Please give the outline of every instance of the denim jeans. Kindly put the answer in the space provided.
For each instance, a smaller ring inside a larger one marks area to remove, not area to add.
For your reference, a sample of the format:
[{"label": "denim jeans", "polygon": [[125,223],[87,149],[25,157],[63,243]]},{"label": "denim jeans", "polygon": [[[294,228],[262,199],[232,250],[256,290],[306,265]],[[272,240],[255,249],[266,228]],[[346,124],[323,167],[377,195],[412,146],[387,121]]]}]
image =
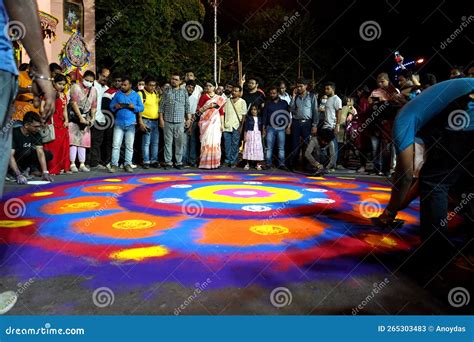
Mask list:
[{"label": "denim jeans", "polygon": [[273,149],[275,144],[275,140],[277,140],[278,158],[278,167],[284,166],[285,162],[285,140],[286,136],[285,129],[276,129],[269,125],[266,131],[266,146],[267,144],[266,153],[266,165],[271,167],[272,163]]},{"label": "denim jeans", "polygon": [[118,166],[119,159],[120,155],[120,151],[124,136],[125,136],[125,158],[124,165],[131,165],[133,156],[133,148],[135,136],[135,124],[127,126],[121,125],[116,124],[114,128],[113,141],[112,156],[112,160],[111,164],[114,166]]},{"label": "denim jeans", "polygon": [[188,163],[193,166],[197,165],[197,161],[199,157],[200,149],[200,136],[199,121],[199,117],[197,117],[193,122],[191,128],[190,127],[191,130],[189,138],[188,153]]},{"label": "denim jeans", "polygon": [[223,133],[225,142],[225,149],[226,153],[225,158],[225,164],[227,164],[236,165],[237,163],[240,141],[240,133],[238,129],[233,129],[232,132],[225,132]]},{"label": "denim jeans", "polygon": [[18,85],[17,77],[15,75],[5,71],[0,71],[0,82],[2,89],[0,93],[0,150],[3,152],[0,156],[0,197],[3,195],[4,183],[9,163],[10,153],[12,146],[12,127],[11,116],[13,108],[12,104],[16,96]]},{"label": "denim jeans", "polygon": [[420,221],[422,241],[427,242],[436,249],[432,250],[433,254],[442,252],[444,247],[449,247],[450,244],[445,237],[448,232],[448,221],[453,217],[448,212],[448,205],[449,193],[457,184],[465,195],[459,198],[460,203],[456,205],[454,213],[466,211],[466,220],[472,229],[474,214],[474,160],[472,155],[474,147],[474,131],[449,131],[445,130],[437,141],[427,146],[427,157],[420,174]]},{"label": "denim jeans", "polygon": [[[149,131],[143,133],[142,142],[142,149],[143,163],[146,164],[153,163],[158,161],[159,139],[159,131],[158,120],[152,120],[143,118],[143,122],[149,129]],[[150,145],[151,147],[151,154],[150,151]]]}]

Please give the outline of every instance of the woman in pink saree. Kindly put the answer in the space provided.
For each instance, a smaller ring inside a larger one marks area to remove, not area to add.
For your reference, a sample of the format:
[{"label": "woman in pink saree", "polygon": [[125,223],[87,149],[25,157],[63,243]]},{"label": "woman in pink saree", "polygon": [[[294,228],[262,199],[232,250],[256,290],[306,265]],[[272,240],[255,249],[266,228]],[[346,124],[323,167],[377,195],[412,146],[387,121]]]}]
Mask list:
[{"label": "woman in pink saree", "polygon": [[211,82],[206,82],[204,89],[205,95],[204,93],[200,98],[197,109],[200,116],[199,126],[200,130],[200,138],[201,144],[199,168],[206,169],[215,169],[220,167],[221,155],[221,140],[223,125],[221,118],[224,115],[223,110],[225,99],[215,93],[215,87]]}]

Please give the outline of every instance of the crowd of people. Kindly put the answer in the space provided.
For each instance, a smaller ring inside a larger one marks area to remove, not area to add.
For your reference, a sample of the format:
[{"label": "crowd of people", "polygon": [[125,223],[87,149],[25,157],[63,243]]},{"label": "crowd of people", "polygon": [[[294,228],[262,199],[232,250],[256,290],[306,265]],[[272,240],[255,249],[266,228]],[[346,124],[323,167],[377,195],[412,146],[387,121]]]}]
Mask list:
[{"label": "crowd of people", "polygon": [[[8,179],[22,184],[35,175],[42,176],[45,180],[52,181],[51,174],[88,172],[92,169],[116,172],[121,168],[132,174],[139,164],[144,169],[154,168],[179,169],[191,167],[214,169],[223,167],[265,170],[275,167],[288,171],[301,170],[317,175],[333,172],[337,169],[354,168],[357,172],[389,176],[393,173],[396,163],[392,132],[393,121],[402,107],[423,91],[437,82],[433,74],[419,75],[405,69],[395,75],[399,88],[391,81],[388,72],[377,75],[377,88],[372,90],[364,84],[352,94],[338,96],[334,82],[325,82],[321,91],[307,80],[300,77],[291,89],[282,81],[263,90],[259,79],[252,77],[217,85],[210,81],[199,83],[191,70],[183,76],[178,73],[171,75],[170,82],[159,86],[156,79],[150,75],[138,81],[135,89],[129,77],[112,73],[106,68],[101,68],[96,75],[91,71],[64,75],[61,66],[53,62],[50,66],[51,79],[56,93],[56,109],[50,120],[44,121],[41,103],[32,93],[31,64],[20,65],[19,88],[13,119],[13,142]],[[450,74],[450,78],[465,77],[461,68],[455,67]],[[467,73],[472,76],[473,67]]]}]

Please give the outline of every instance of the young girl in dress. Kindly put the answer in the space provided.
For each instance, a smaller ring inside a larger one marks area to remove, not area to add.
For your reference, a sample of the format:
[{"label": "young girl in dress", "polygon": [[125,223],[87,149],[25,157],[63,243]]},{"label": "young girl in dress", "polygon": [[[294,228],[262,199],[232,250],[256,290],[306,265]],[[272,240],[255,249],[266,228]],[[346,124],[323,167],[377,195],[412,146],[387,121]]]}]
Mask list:
[{"label": "young girl in dress", "polygon": [[261,117],[259,114],[259,109],[257,105],[252,105],[250,109],[250,115],[246,115],[245,123],[244,128],[244,142],[245,142],[243,155],[243,159],[247,161],[244,170],[250,170],[250,162],[256,161],[256,169],[261,170],[262,168],[261,163],[264,159],[264,153],[263,149],[262,140],[263,122]]},{"label": "young girl in dress", "polygon": [[53,85],[57,93],[55,104],[55,111],[52,118],[55,132],[55,140],[43,145],[45,149],[51,151],[53,155],[53,159],[47,163],[50,174],[70,173],[69,139],[67,107],[67,98],[64,92],[66,84],[66,76],[59,74],[54,77]]}]

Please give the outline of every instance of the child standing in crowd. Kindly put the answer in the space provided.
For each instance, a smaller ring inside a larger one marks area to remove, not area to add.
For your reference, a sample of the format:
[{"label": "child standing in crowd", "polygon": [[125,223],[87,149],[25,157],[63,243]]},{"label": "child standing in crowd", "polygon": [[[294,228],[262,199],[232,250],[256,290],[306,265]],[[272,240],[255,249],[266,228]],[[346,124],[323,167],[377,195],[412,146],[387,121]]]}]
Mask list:
[{"label": "child standing in crowd", "polygon": [[246,115],[244,132],[245,131],[244,139],[245,143],[243,155],[243,159],[248,161],[244,168],[246,170],[250,170],[250,161],[257,161],[256,167],[257,171],[262,169],[261,163],[264,159],[263,150],[262,139],[263,121],[259,115],[259,109],[257,105],[252,105],[250,108],[250,115]]},{"label": "child standing in crowd", "polygon": [[67,98],[64,92],[66,84],[66,77],[61,74],[57,74],[54,78],[53,85],[57,93],[57,97],[55,103],[55,111],[52,117],[52,122],[54,126],[55,134],[55,140],[52,141],[44,145],[44,149],[48,150],[52,153],[53,157],[48,163],[48,167],[50,174],[70,173],[70,162],[69,139],[69,132],[68,128],[69,126],[67,110]]}]

